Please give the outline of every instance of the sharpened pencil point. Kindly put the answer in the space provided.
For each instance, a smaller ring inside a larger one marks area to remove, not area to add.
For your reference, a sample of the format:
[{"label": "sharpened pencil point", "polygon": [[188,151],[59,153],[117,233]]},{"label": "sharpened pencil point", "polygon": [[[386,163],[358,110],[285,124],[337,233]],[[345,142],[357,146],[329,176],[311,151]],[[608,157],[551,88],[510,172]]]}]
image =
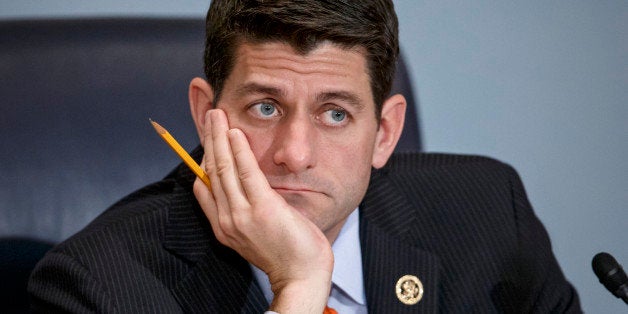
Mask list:
[{"label": "sharpened pencil point", "polygon": [[149,120],[155,129],[159,134],[165,134],[167,132],[165,128],[164,128],[156,122],[149,118]]},{"label": "sharpened pencil point", "polygon": [[149,118],[149,120],[157,132],[162,138],[179,156],[198,178],[200,178],[207,187],[207,188],[211,190],[211,184],[208,176],[205,172],[183,148],[170,134],[168,131],[156,122]]}]

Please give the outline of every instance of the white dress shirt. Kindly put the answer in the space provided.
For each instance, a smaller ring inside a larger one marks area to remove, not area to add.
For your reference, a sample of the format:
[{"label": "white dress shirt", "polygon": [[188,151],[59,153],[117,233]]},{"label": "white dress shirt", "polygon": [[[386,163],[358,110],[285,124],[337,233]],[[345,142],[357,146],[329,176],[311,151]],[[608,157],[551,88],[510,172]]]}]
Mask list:
[{"label": "white dress shirt", "polygon": [[[359,314],[367,313],[366,302],[363,280],[361,249],[359,237],[359,211],[357,207],[348,217],[332,247],[334,258],[334,267],[332,275],[332,284],[331,293],[328,302],[328,306],[336,310],[340,314],[361,313]],[[268,278],[266,274],[255,266],[251,265],[254,276],[261,288],[268,303],[272,303],[273,295]]]}]

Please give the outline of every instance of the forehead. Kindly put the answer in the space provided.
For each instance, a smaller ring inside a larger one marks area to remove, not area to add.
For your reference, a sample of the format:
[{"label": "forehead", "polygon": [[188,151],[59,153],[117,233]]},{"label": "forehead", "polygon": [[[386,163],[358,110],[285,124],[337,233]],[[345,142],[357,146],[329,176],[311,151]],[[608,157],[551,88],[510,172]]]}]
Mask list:
[{"label": "forehead", "polygon": [[359,47],[355,48],[345,48],[330,42],[324,42],[306,53],[300,53],[287,44],[279,42],[252,43],[245,42],[238,45],[232,70],[226,81],[226,85],[239,86],[251,82],[268,84],[291,85],[300,83],[309,84],[309,88],[324,88],[367,89],[370,94],[370,81],[365,54],[365,49]]}]

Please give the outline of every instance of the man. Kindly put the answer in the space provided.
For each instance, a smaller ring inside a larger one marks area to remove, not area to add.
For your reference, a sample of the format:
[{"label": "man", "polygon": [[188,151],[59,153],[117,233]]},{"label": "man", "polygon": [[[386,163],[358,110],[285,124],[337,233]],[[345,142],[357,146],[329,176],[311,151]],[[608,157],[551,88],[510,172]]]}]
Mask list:
[{"label": "man", "polygon": [[388,96],[398,53],[397,22],[391,1],[213,1],[207,16],[207,37],[205,59],[207,80],[193,78],[189,90],[190,108],[203,147],[192,152],[210,177],[211,190],[182,165],[160,182],[135,193],[113,206],[86,228],[50,252],[34,272],[29,286],[36,310],[119,312],[183,312],[256,313],[268,310],[281,313],[322,313],[327,304],[342,313],[493,312],[572,312],[580,310],[577,295],[562,274],[554,258],[545,231],[531,209],[517,175],[511,168],[488,158],[432,154],[391,156],[403,126],[406,103],[402,95]]}]

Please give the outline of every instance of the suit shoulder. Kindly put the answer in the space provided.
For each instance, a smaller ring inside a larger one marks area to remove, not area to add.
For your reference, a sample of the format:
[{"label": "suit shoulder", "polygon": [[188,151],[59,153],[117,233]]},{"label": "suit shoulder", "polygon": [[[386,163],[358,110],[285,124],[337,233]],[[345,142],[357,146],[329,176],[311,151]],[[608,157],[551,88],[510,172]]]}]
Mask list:
[{"label": "suit shoulder", "polygon": [[402,172],[411,172],[431,170],[440,171],[467,169],[482,169],[496,171],[502,171],[510,173],[516,173],[513,167],[506,163],[490,157],[478,155],[452,154],[440,153],[402,153],[400,154],[393,154],[388,162],[382,169],[383,171]]},{"label": "suit shoulder", "polygon": [[160,230],[167,219],[167,209],[172,201],[172,194],[173,184],[170,180],[166,179],[140,189],[124,197],[106,210],[81,230],[55,247],[52,251],[73,255],[80,256],[75,250],[91,249],[98,251],[106,248],[110,250],[115,247],[122,247],[131,242],[139,234],[148,234],[145,229],[149,227],[154,230]]}]

